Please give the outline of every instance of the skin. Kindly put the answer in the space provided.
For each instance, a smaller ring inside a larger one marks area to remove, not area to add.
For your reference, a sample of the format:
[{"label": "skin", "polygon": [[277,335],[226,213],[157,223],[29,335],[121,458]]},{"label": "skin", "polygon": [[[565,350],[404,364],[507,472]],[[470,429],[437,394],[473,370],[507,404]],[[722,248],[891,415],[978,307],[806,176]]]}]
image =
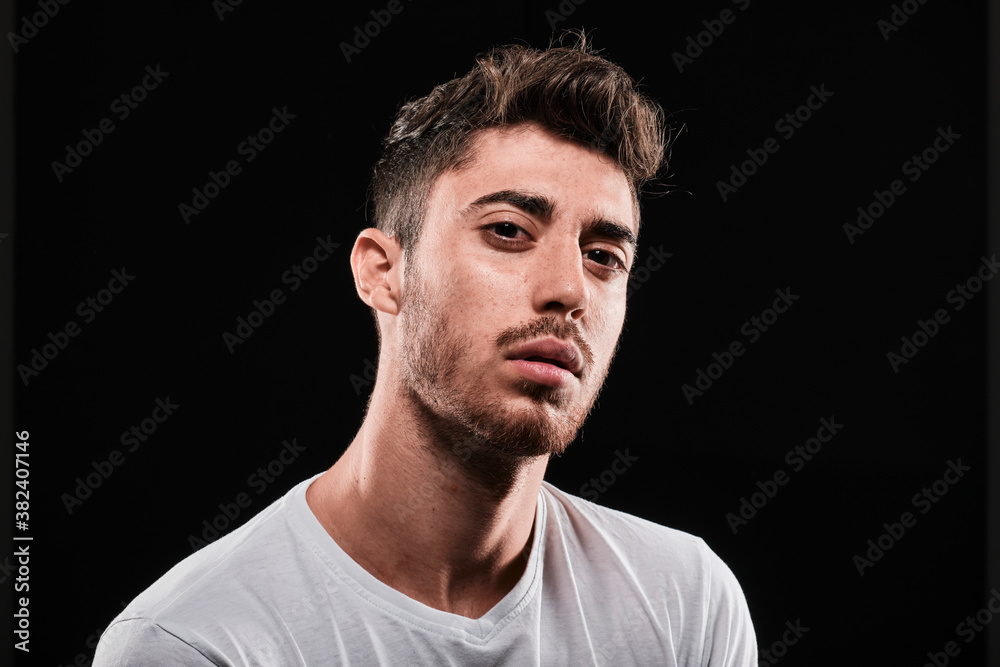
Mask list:
[{"label": "skin", "polygon": [[[376,228],[362,231],[350,257],[358,294],[377,314],[381,335],[378,373],[365,421],[343,456],[307,489],[306,501],[328,533],[351,558],[383,583],[432,608],[479,619],[511,590],[524,571],[532,541],[537,498],[549,457],[567,447],[592,407],[614,355],[625,318],[627,279],[638,228],[628,179],[612,161],[593,150],[562,139],[537,126],[523,125],[483,131],[475,138],[472,162],[439,175],[430,191],[419,241],[408,252]],[[543,339],[571,341],[579,351],[584,368],[557,387],[539,382],[509,358],[519,345]],[[553,207],[545,212],[526,203],[525,194],[544,197]],[[485,204],[483,197],[504,193]]]}]

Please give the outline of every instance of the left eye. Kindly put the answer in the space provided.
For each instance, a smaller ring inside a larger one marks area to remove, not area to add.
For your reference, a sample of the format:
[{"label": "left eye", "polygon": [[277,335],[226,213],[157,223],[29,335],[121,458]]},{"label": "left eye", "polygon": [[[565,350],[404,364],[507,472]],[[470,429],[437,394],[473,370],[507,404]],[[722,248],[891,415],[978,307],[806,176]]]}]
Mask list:
[{"label": "left eye", "polygon": [[517,225],[512,222],[499,222],[493,225],[493,231],[499,236],[510,239],[514,238],[519,230]]},{"label": "left eye", "polygon": [[518,226],[509,222],[499,222],[501,223],[496,223],[490,226],[496,235],[506,238],[515,238],[520,230]]},{"label": "left eye", "polygon": [[591,250],[586,253],[590,258],[591,260],[609,268],[618,269],[624,268],[622,262],[613,254],[603,250]]}]

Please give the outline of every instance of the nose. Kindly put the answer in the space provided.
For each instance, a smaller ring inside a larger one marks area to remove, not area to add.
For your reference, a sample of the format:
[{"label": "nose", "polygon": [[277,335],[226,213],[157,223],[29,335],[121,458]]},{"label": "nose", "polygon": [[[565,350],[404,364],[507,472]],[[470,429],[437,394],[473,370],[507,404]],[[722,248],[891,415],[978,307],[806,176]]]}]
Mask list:
[{"label": "nose", "polygon": [[554,241],[545,252],[538,255],[537,265],[533,267],[535,275],[533,289],[535,310],[541,314],[556,315],[561,319],[571,322],[579,321],[585,313],[588,303],[588,291],[582,254],[577,238],[573,236]]}]

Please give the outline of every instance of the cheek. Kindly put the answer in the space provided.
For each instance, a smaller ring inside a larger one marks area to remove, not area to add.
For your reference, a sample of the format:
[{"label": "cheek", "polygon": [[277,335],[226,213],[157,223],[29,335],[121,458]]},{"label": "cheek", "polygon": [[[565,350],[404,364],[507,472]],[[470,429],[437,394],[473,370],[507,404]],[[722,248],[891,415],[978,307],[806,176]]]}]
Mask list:
[{"label": "cheek", "polygon": [[447,311],[452,322],[475,339],[480,339],[484,336],[492,336],[509,324],[504,322],[504,318],[517,311],[515,305],[518,293],[516,286],[523,283],[484,265],[474,266],[465,264],[450,267],[442,274],[438,296],[440,307]]},{"label": "cheek", "polygon": [[614,352],[616,345],[622,331],[625,317],[625,304],[624,295],[616,295],[613,301],[602,308],[594,308],[591,313],[592,319],[590,328],[593,339],[592,345],[596,356],[603,362],[608,361]]},{"label": "cheek", "polygon": [[609,357],[613,354],[618,340],[622,331],[622,322],[619,320],[608,323],[602,334],[602,348],[605,355]]},{"label": "cheek", "polygon": [[523,273],[530,267],[519,266],[514,263],[492,262],[485,258],[471,256],[468,262],[458,263],[447,270],[447,283],[449,292],[454,300],[453,307],[486,314],[510,313],[523,298],[522,292],[527,284],[527,278]]},{"label": "cheek", "polygon": [[626,312],[626,285],[623,280],[621,285],[607,286],[603,289],[597,289],[591,294],[590,304],[591,316],[594,321],[594,327],[602,332],[606,332],[612,339],[616,339],[624,323]]}]

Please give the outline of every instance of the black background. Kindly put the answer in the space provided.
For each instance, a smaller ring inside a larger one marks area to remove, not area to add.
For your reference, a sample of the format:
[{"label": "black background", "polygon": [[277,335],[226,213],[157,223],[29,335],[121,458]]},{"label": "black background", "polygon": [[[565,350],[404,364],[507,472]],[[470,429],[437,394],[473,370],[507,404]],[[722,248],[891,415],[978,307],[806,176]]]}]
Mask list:
[{"label": "black background", "polygon": [[[745,588],[761,649],[770,650],[791,620],[810,629],[779,661],[789,665],[921,665],[952,640],[961,648],[951,665],[986,665],[986,632],[966,643],[955,626],[984,607],[993,586],[986,573],[986,291],[959,310],[945,296],[991,256],[986,227],[986,4],[927,2],[885,39],[876,22],[890,19],[892,4],[718,2],[676,5],[599,0],[504,3],[410,2],[348,63],[341,49],[384,3],[303,4],[247,1],[222,13],[210,2],[68,3],[16,52],[16,229],[0,250],[16,270],[15,364],[23,365],[72,319],[82,330],[35,376],[15,375],[16,429],[31,431],[31,652],[23,664],[89,664],[97,635],[129,600],[192,550],[191,542],[243,491],[253,500],[223,532],[241,524],[300,480],[331,465],[351,440],[364,414],[366,360],[376,360],[376,341],[370,317],[354,292],[347,255],[365,221],[365,190],[380,143],[399,104],[470,68],[476,52],[518,40],[541,47],[555,27],[585,27],[608,57],[623,65],[670,113],[678,133],[667,178],[644,204],[640,267],[657,247],[673,255],[660,269],[636,276],[622,347],[597,410],[574,445],[550,466],[549,480],[574,494],[611,467],[618,451],[638,458],[596,501],[702,536],[729,564]],[[276,288],[288,299],[231,353],[222,337]],[[843,227],[897,178],[907,189],[852,245]],[[177,208],[234,158],[243,170],[187,224]],[[747,349],[703,394],[689,402],[681,389],[736,339]],[[951,319],[896,373],[886,357],[942,307]],[[735,535],[726,518],[781,468],[791,478]],[[781,147],[724,202],[716,185],[771,136]],[[51,166],[107,116],[116,126],[60,183]],[[917,523],[860,577],[854,562],[906,510]],[[284,107],[295,119],[249,164],[236,147]],[[76,308],[124,267],[135,279],[89,324]],[[924,515],[910,501],[958,459],[971,469]],[[167,397],[180,407],[133,452],[119,438]],[[961,136],[915,183],[901,165],[932,144],[941,127]],[[123,121],[111,109],[112,101],[141,82],[148,66],[170,73]],[[771,305],[779,288],[800,298],[753,344],[740,328]],[[674,56],[726,8],[736,19],[679,72]],[[293,292],[281,275],[313,252],[319,236],[341,245]],[[823,417],[844,425],[797,473],[784,458],[815,435]],[[811,85],[833,93],[790,138],[774,124],[808,100]],[[263,488],[248,479],[293,439],[306,450]],[[66,500],[115,449],[125,460],[69,513]],[[18,2],[16,23],[40,10],[35,2]],[[8,557],[1,572],[7,594],[14,578]]]}]

